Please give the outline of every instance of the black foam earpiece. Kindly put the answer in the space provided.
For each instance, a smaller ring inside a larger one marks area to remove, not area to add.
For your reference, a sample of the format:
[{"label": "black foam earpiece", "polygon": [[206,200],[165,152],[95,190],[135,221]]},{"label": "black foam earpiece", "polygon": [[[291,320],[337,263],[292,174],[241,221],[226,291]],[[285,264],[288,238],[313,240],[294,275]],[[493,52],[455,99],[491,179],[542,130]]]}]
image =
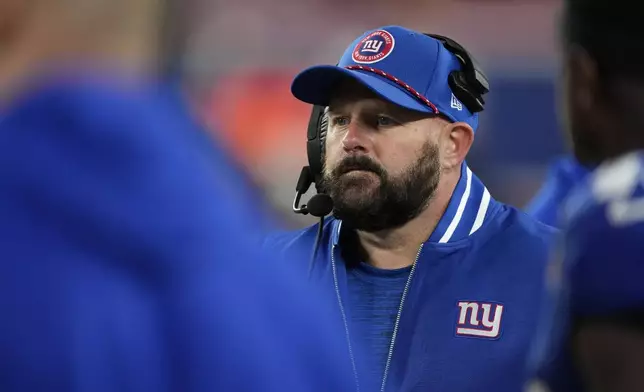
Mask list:
[{"label": "black foam earpiece", "polygon": [[327,108],[323,106],[315,105],[312,111],[307,132],[307,156],[310,170],[316,185],[316,189],[321,193],[321,178],[322,174],[325,150],[325,143],[328,126]]},{"label": "black foam earpiece", "polygon": [[472,113],[483,112],[485,103],[483,95],[489,92],[489,82],[485,74],[478,63],[462,45],[450,38],[445,36],[434,34],[425,34],[439,41],[458,59],[462,66],[462,70],[451,72],[448,78],[448,83],[454,94],[467,108]]}]

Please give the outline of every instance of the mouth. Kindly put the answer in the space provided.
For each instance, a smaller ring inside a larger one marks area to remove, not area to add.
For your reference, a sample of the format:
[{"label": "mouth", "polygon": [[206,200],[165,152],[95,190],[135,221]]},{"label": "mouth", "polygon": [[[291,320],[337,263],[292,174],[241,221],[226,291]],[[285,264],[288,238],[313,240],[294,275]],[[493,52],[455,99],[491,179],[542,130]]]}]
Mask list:
[{"label": "mouth", "polygon": [[367,173],[368,174],[373,174],[373,175],[377,174],[372,171],[363,169],[351,169],[344,172],[343,175],[356,174],[363,174]]},{"label": "mouth", "polygon": [[378,174],[372,171],[363,169],[354,169],[349,171],[344,172],[340,177],[342,179],[348,184],[350,183],[362,186],[366,186],[366,184],[371,184],[375,182],[381,180]]}]

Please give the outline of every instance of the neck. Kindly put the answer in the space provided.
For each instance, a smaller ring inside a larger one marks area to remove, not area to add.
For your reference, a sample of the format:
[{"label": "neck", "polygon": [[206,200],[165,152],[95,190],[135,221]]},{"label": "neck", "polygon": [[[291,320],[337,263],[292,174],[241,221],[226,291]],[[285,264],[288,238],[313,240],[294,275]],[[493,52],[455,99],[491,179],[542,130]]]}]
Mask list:
[{"label": "neck", "polygon": [[448,206],[460,177],[461,171],[459,167],[444,173],[434,195],[422,213],[399,228],[391,229],[375,232],[367,232],[361,231],[357,232],[360,243],[366,254],[368,262],[375,267],[383,269],[396,269],[410,266],[415,262],[421,245],[428,239],[437,226]]}]

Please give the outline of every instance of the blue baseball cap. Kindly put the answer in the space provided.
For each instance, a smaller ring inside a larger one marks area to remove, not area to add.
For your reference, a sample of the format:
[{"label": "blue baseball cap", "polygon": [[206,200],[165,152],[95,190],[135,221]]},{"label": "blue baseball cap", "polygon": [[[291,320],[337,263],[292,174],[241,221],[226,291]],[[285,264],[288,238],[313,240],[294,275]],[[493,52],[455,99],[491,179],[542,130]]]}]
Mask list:
[{"label": "blue baseball cap", "polygon": [[465,105],[456,98],[448,83],[449,74],[453,71],[461,69],[461,63],[440,41],[422,33],[398,26],[385,26],[367,32],[358,38],[348,47],[337,65],[319,65],[304,70],[294,78],[291,88],[292,94],[301,101],[312,104],[325,106],[329,104],[334,88],[338,82],[348,77],[362,84],[384,99],[407,109],[428,113],[441,114],[455,122],[466,122],[475,130],[478,125],[478,114],[470,112]]}]

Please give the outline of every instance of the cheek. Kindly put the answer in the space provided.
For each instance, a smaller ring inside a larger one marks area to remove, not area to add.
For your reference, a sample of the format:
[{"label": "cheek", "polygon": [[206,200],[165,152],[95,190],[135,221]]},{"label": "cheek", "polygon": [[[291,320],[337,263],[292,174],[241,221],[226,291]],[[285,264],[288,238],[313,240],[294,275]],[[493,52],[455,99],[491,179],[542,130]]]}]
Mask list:
[{"label": "cheek", "polygon": [[333,167],[339,159],[341,150],[341,145],[340,141],[332,138],[328,138],[325,142],[324,159],[324,163],[325,167]]},{"label": "cheek", "polygon": [[580,129],[587,129],[592,126],[593,121],[589,119],[593,116],[593,113],[585,111],[583,107],[579,105],[579,100],[575,97],[579,93],[570,78],[564,78],[559,91],[558,113],[559,121],[564,136],[567,142],[571,142],[579,137],[577,134]]},{"label": "cheek", "polygon": [[385,148],[378,154],[379,162],[388,173],[393,176],[397,176],[404,172],[417,161],[421,151],[421,147],[422,143],[416,143],[414,144],[409,144],[393,146],[393,145],[387,146],[390,148]]},{"label": "cheek", "polygon": [[571,100],[571,96],[570,92],[572,88],[570,84],[570,80],[567,76],[566,72],[562,70],[562,74],[560,77],[560,83],[557,83],[557,92],[556,96],[557,98],[558,114],[560,122],[564,129],[567,129],[570,121],[572,106]]},{"label": "cheek", "polygon": [[425,145],[423,151],[426,154],[429,149],[433,150],[436,155],[438,155],[438,159],[441,164],[449,164],[454,159],[458,159],[458,150],[459,148],[458,143],[453,140],[448,136],[447,136],[436,141],[432,141],[432,142]]}]

